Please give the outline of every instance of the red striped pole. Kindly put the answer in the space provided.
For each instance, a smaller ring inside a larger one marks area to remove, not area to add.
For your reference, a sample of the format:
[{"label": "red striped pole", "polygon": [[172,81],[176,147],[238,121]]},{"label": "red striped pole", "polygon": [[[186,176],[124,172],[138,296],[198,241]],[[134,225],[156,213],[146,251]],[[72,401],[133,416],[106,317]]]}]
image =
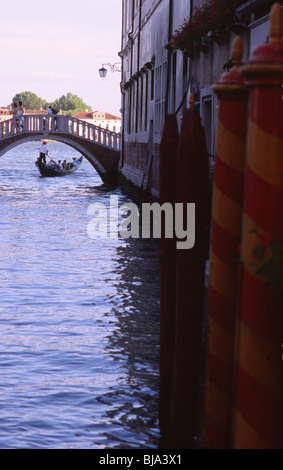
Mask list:
[{"label": "red striped pole", "polygon": [[241,37],[237,37],[234,42],[233,49],[233,57],[234,67],[231,72],[225,73],[220,80],[213,88],[219,99],[219,108],[214,178],[211,234],[208,311],[207,366],[205,389],[204,417],[201,440],[203,448],[229,448],[231,444],[231,429],[233,402],[233,384],[238,277],[239,263],[239,247],[241,238],[244,173],[246,150],[246,141],[248,92],[243,79],[238,70],[243,56]]},{"label": "red striped pole", "polygon": [[[243,232],[241,317],[240,322],[237,358],[236,397],[234,423],[233,448],[283,448],[283,365],[282,354],[283,332],[283,305],[278,300],[276,288],[272,285],[266,286],[264,282],[271,279],[267,276],[261,276],[258,268],[264,269],[264,258],[253,260],[253,250],[261,243],[266,249],[266,257],[272,253],[267,248],[267,242],[272,240],[272,232],[283,244],[283,104],[282,95],[283,73],[282,8],[278,2],[272,9],[270,28],[270,42],[255,49],[248,64],[242,68],[242,72],[250,89],[250,106],[248,130]],[[277,274],[283,276],[282,264]]]},{"label": "red striped pole", "polygon": [[[167,437],[172,396],[172,394],[175,336],[176,309],[176,238],[165,238],[164,227],[162,227],[162,235],[160,241],[159,253],[160,265],[160,386],[159,409],[159,423],[162,436],[161,442],[163,448],[167,448]],[[160,204],[170,203],[174,206],[176,199],[176,158],[179,135],[176,115],[167,115],[164,126],[160,149]]]}]

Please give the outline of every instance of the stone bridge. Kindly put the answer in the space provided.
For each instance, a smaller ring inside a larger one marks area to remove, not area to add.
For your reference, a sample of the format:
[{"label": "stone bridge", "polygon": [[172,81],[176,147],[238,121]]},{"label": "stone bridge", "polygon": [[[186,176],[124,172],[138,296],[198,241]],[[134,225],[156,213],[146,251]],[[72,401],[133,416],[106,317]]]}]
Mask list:
[{"label": "stone bridge", "polygon": [[99,174],[103,182],[108,183],[115,182],[119,176],[118,168],[120,153],[120,134],[102,128],[77,119],[69,116],[59,115],[24,115],[23,128],[18,128],[14,119],[12,119],[0,122],[0,157],[10,149],[25,142],[47,139],[58,141],[66,144],[72,147],[82,154],[91,164]]}]

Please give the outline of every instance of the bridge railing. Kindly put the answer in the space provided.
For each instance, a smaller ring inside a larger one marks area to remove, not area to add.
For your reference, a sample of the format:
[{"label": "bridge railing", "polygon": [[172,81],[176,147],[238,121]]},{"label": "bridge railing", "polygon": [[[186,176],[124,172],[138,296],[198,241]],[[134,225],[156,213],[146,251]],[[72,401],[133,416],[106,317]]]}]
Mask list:
[{"label": "bridge railing", "polygon": [[[118,150],[120,149],[120,134],[72,117],[63,115],[24,115],[24,121],[19,121],[18,126],[14,118],[12,119],[0,122],[0,140],[7,138],[20,133],[33,133],[35,134],[42,133],[44,138],[48,138],[48,132],[58,132],[80,137],[91,142],[95,142],[102,145]],[[22,123],[23,129],[21,126]]]}]

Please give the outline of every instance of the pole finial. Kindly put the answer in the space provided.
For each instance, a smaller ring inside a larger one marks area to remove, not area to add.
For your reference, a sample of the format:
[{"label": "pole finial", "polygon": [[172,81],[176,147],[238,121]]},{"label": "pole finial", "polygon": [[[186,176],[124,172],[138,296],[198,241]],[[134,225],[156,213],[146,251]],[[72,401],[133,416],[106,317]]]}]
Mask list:
[{"label": "pole finial", "polygon": [[189,101],[189,103],[191,110],[194,106],[195,102],[195,98],[193,93],[191,93],[190,96]]},{"label": "pole finial", "polygon": [[241,37],[240,36],[236,36],[233,43],[232,54],[233,67],[232,70],[233,72],[238,71],[238,70],[242,63],[243,53],[243,42]]},{"label": "pole finial", "polygon": [[281,6],[279,2],[278,2],[273,5],[271,12],[270,23],[269,30],[270,42],[277,43],[283,42],[282,41],[283,30],[282,15],[282,11]]}]

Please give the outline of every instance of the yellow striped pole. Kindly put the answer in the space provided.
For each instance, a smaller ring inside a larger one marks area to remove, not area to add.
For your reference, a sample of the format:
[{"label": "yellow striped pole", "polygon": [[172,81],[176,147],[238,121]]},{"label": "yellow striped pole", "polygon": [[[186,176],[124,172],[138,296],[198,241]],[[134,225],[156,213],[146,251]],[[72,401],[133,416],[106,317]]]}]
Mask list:
[{"label": "yellow striped pole", "polygon": [[234,66],[231,71],[224,74],[219,82],[215,84],[213,88],[219,99],[218,123],[214,178],[211,233],[209,286],[208,291],[208,311],[207,366],[205,389],[204,417],[201,440],[202,447],[211,448],[229,448],[231,444],[231,429],[233,402],[233,385],[234,361],[238,274],[239,266],[239,248],[241,237],[244,175],[246,148],[247,111],[248,93],[239,70],[243,54],[242,38],[236,37],[233,46],[233,58]]},{"label": "yellow striped pole", "polygon": [[[242,247],[242,280],[241,313],[237,351],[236,398],[234,418],[233,448],[261,449],[266,448],[283,448],[283,367],[282,354],[283,332],[283,306],[278,299],[278,292],[276,286],[264,284],[271,279],[267,274],[263,276],[258,269],[266,269],[270,264],[275,236],[283,245],[283,104],[282,95],[283,73],[282,12],[280,4],[276,3],[272,10],[270,25],[270,42],[255,48],[248,63],[241,70],[250,89],[250,105],[247,144],[247,166],[246,170]],[[278,275],[282,283],[283,267],[277,264],[279,260],[275,258],[273,268],[278,270]],[[260,246],[264,251],[253,251]],[[274,274],[271,270],[269,275]]]}]

